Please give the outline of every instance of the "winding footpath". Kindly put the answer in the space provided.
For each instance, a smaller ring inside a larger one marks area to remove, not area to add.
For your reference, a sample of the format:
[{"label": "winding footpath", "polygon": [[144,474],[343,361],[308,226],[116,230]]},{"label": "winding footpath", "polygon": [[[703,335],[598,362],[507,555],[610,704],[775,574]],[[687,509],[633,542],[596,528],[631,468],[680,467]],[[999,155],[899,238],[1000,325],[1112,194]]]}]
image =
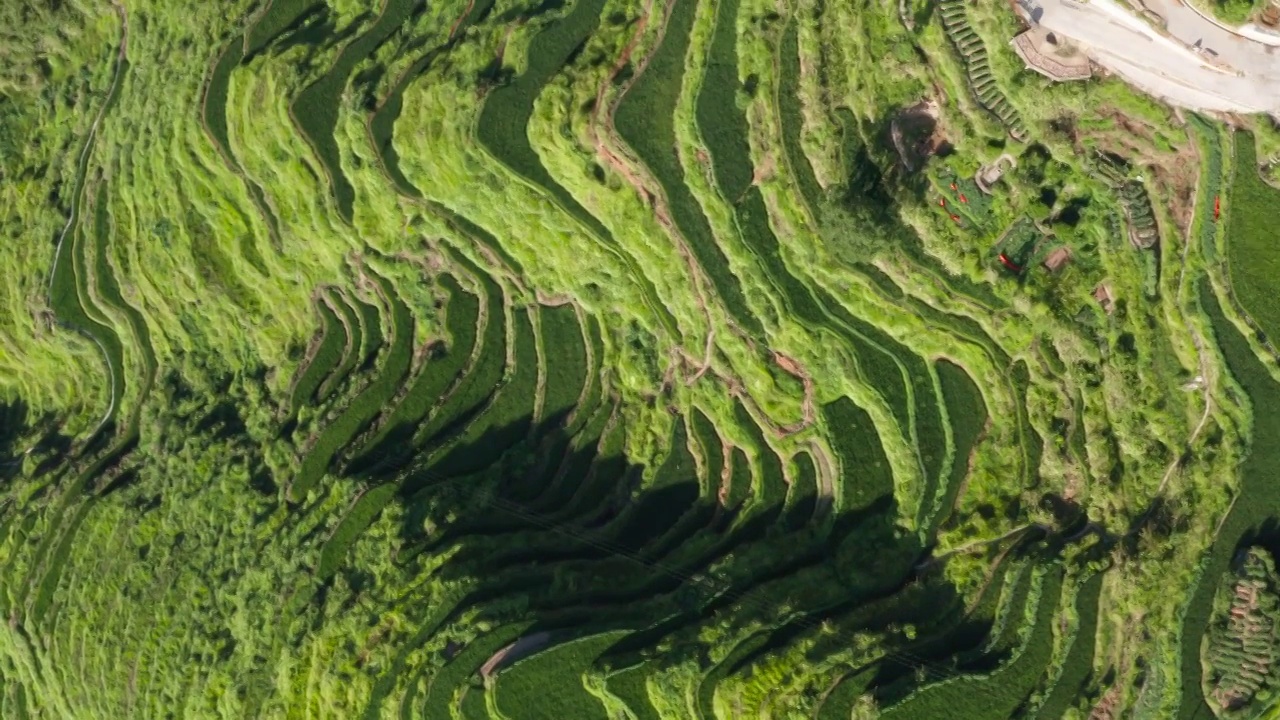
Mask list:
[{"label": "winding footpath", "polygon": [[1144,10],[1165,20],[1163,32],[1116,0],[1022,0],[1019,12],[1045,29],[1076,42],[1094,62],[1142,90],[1172,104],[1193,110],[1280,113],[1280,38],[1273,39],[1255,30],[1226,28],[1179,0],[1143,0]]}]

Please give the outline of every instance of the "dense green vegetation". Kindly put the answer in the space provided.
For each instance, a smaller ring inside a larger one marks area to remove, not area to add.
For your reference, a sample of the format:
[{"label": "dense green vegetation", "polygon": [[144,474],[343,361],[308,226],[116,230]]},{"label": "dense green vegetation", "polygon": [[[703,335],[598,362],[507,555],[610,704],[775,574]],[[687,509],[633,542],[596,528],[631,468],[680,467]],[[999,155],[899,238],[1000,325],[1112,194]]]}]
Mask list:
[{"label": "dense green vegetation", "polygon": [[[0,11],[0,533],[0,718],[721,718],[1252,718],[1275,714],[1280,417],[1268,177],[1275,132],[1247,118],[1260,143],[1207,116],[1177,115],[1111,79],[1055,85],[1025,71],[1005,40],[1020,27],[1005,5],[691,0],[676,3],[278,0],[188,4],[16,2]],[[985,193],[976,177],[996,161],[1009,166]]]}]

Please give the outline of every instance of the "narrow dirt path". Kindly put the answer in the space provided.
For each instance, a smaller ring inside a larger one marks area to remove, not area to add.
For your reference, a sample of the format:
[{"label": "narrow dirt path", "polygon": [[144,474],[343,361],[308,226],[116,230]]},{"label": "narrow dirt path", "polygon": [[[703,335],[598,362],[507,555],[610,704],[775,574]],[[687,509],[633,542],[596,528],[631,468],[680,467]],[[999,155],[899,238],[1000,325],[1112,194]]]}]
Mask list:
[{"label": "narrow dirt path", "polygon": [[487,680],[501,667],[511,664],[544,646],[550,639],[552,635],[548,632],[539,632],[521,638],[511,643],[494,653],[482,666],[479,671],[480,675]]},{"label": "narrow dirt path", "polygon": [[[655,0],[647,0],[642,14],[629,41],[598,88],[595,103],[588,126],[594,149],[605,165],[617,172],[652,209],[655,219],[671,238],[692,279],[695,301],[706,322],[707,331],[706,346],[710,349],[714,340],[714,326],[708,304],[705,278],[682,234],[673,220],[669,206],[662,192],[651,190],[624,157],[625,153],[619,149],[626,144],[616,134],[614,116],[616,109],[634,84],[642,76],[653,56],[661,46],[666,30],[665,23],[659,30],[652,49],[635,64],[634,72],[610,103],[606,103],[606,90],[613,85],[618,74],[627,66],[647,27],[653,12]],[[711,353],[706,351],[704,363],[694,377],[699,379],[710,366]],[[667,0],[664,6],[664,18],[669,17],[676,0]]]}]

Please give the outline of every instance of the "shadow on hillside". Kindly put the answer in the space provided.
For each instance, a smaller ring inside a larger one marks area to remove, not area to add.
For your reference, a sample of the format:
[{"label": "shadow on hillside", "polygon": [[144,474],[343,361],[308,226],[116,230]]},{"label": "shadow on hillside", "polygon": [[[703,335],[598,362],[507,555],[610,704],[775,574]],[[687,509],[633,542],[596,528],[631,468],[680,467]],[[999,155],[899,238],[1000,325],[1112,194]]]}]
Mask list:
[{"label": "shadow on hillside", "polygon": [[18,454],[18,444],[20,436],[24,433],[27,426],[28,409],[24,401],[19,398],[10,403],[0,402],[0,481],[7,479],[15,475],[21,463]]},{"label": "shadow on hillside", "polygon": [[[646,470],[617,453],[599,452],[593,438],[570,437],[561,419],[535,425],[526,420],[490,430],[473,443],[437,451],[433,459],[416,458],[397,498],[403,509],[401,564],[423,554],[450,555],[435,575],[443,582],[472,588],[441,627],[472,609],[483,607],[482,617],[497,623],[533,621],[527,633],[549,632],[558,640],[615,629],[635,630],[605,652],[603,662],[616,667],[644,659],[668,665],[687,655],[708,667],[711,647],[704,638],[709,627],[758,623],[769,629],[764,643],[737,662],[739,666],[770,653],[827,622],[845,642],[854,631],[882,634],[893,648],[913,643],[901,629],[908,624],[933,627],[936,634],[956,628],[963,599],[938,571],[921,576],[916,569],[926,552],[913,534],[898,526],[893,496],[883,495],[861,510],[787,529],[784,497],[729,509],[717,501],[717,490],[702,488],[691,464],[674,473],[666,462],[645,482]],[[955,632],[979,642],[989,625],[969,623]],[[449,464],[479,469],[450,477],[435,471],[447,457]],[[840,652],[848,643],[821,642],[817,655]],[[885,683],[903,674],[888,673]]]}]

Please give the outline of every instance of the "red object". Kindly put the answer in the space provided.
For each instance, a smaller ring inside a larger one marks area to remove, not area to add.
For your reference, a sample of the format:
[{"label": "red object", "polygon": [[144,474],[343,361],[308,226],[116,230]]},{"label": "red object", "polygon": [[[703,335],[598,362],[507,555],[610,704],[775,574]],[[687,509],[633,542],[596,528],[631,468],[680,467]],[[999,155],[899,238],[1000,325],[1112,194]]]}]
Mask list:
[{"label": "red object", "polygon": [[967,204],[967,199],[965,195],[960,193],[959,197],[960,201]]},{"label": "red object", "polygon": [[944,207],[946,206],[946,202],[944,198],[940,198],[938,202],[938,203],[940,207]]},{"label": "red object", "polygon": [[957,190],[957,186],[955,183],[951,183],[950,185],[950,189],[954,191],[955,190]]},{"label": "red object", "polygon": [[1215,196],[1214,213],[1214,221],[1218,220],[1220,216],[1220,196]]},{"label": "red object", "polygon": [[951,220],[952,220],[958,223],[960,222],[960,218],[958,215],[952,214],[950,216]]},{"label": "red object", "polygon": [[1002,264],[1009,270],[1015,273],[1021,273],[1022,269],[1021,267],[1011,261],[1004,253],[1000,253],[998,257]]}]

